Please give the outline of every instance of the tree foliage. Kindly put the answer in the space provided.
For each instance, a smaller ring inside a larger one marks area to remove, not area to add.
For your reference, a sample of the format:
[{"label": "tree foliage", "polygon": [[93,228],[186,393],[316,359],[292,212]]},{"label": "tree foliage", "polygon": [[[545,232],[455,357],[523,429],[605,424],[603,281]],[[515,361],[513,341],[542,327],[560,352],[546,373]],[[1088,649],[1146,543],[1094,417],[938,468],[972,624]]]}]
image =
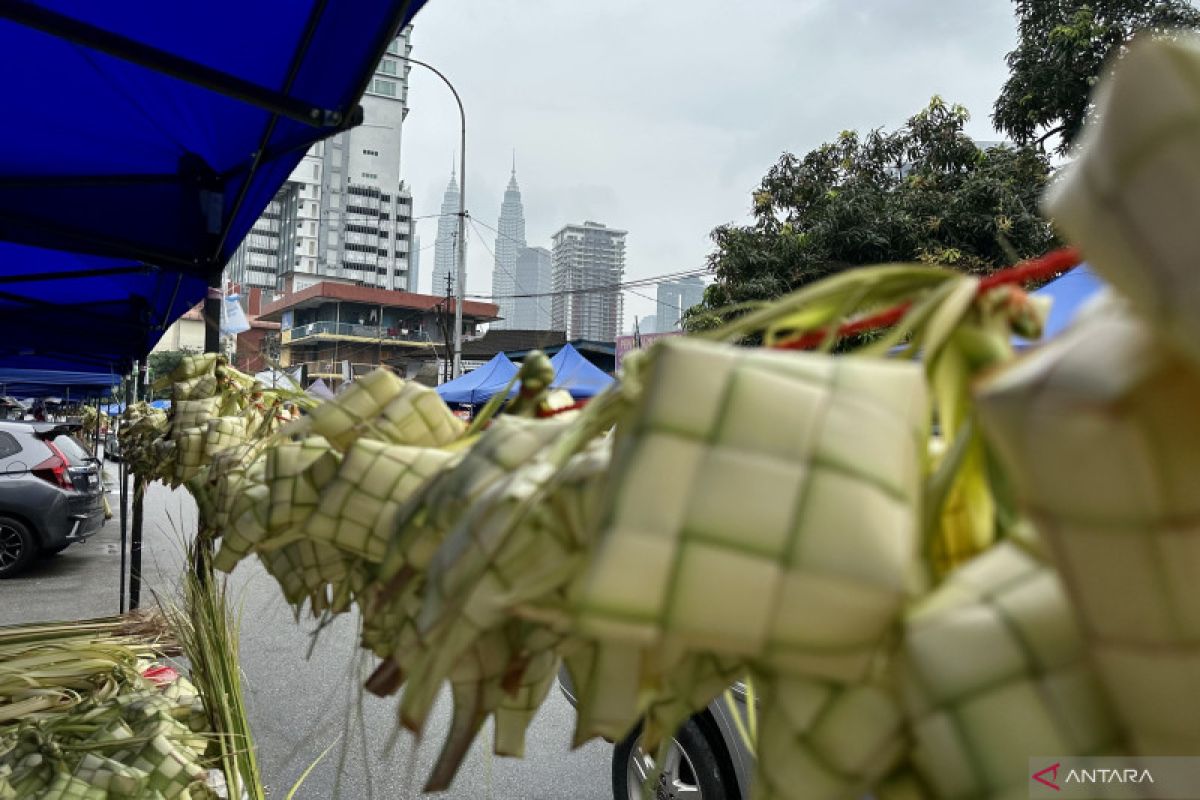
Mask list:
[{"label": "tree foliage", "polygon": [[847,132],[801,157],[785,152],[765,176],[753,197],[753,222],[748,225],[724,225],[712,231],[715,248],[707,261],[717,280],[706,292],[704,304],[690,313],[684,323],[693,331],[715,323],[714,313],[741,303],[770,299],[850,266],[899,261],[920,261],[950,265],[973,273],[985,273],[1021,258],[1044,253],[1054,242],[1049,226],[1038,216],[1037,200],[1049,176],[1046,156],[1029,147],[995,147],[982,151],[964,132],[967,110],[936,98],[897,131]]},{"label": "tree foliage", "polygon": [[1089,95],[1111,60],[1120,56],[1134,35],[1142,31],[1161,35],[1175,29],[1200,27],[1200,12],[1185,0],[1015,0],[1018,29],[1018,46],[1006,56],[1010,75],[993,107],[993,124],[1018,143],[1039,144],[1058,134],[1058,152],[1065,153],[1078,134],[1091,109]]}]

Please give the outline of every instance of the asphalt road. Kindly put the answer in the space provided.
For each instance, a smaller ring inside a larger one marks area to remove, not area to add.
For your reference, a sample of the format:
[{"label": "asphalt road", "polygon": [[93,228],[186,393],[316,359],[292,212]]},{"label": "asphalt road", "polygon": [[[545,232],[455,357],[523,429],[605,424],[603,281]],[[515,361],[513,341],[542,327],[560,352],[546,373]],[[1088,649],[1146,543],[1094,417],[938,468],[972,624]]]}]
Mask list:
[{"label": "asphalt road", "polygon": [[[460,800],[610,800],[610,746],[596,741],[572,752],[569,747],[575,712],[555,687],[529,730],[524,760],[492,757],[488,730],[481,735],[448,793],[423,796],[420,789],[433,764],[449,721],[450,703],[444,696],[432,713],[432,724],[419,744],[404,732],[389,752],[387,745],[394,732],[397,701],[360,694],[361,678],[372,669],[356,645],[357,619],[347,614],[314,636],[314,626],[308,619],[297,623],[273,579],[254,562],[245,562],[231,576],[231,592],[240,614],[240,646],[247,706],[263,776],[272,797],[283,798],[305,769],[333,746],[300,787],[296,797],[401,800],[430,796]],[[39,562],[23,576],[0,582],[0,624],[106,616],[118,610],[120,563],[120,530],[115,518],[85,544],[70,547],[58,556]],[[146,498],[143,605],[174,597],[182,564],[182,541],[195,527],[195,508],[186,492],[154,485]],[[115,511],[118,497],[109,497]]]}]

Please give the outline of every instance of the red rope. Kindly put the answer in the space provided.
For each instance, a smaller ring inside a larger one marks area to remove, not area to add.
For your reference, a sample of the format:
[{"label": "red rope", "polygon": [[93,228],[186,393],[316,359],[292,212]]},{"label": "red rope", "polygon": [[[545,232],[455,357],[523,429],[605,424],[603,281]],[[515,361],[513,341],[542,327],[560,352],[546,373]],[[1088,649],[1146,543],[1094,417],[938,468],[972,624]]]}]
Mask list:
[{"label": "red rope", "polygon": [[549,418],[571,411],[582,410],[587,404],[589,400],[585,399],[577,402],[569,406],[557,409],[539,409],[536,415],[540,418]]},{"label": "red rope", "polygon": [[[978,295],[1001,285],[1023,284],[1051,278],[1078,265],[1082,256],[1076,248],[1064,247],[1039,258],[1024,261],[981,279],[978,289]],[[880,312],[840,325],[836,332],[836,337],[840,338],[877,329],[890,327],[898,323],[910,308],[911,303],[904,303]],[[825,341],[828,334],[827,329],[818,329],[775,345],[776,349],[806,350],[815,348]]]}]

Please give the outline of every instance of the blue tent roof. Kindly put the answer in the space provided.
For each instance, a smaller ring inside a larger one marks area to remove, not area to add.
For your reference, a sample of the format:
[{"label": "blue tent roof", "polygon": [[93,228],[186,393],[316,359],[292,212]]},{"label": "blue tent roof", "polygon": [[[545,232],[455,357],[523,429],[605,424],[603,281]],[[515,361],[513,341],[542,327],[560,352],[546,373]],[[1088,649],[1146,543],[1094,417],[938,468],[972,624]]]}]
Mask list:
[{"label": "blue tent roof", "polygon": [[555,379],[551,387],[568,390],[575,399],[593,397],[615,380],[585,359],[571,344],[566,343],[550,361],[555,370]]},{"label": "blue tent roof", "polygon": [[1017,350],[1022,350],[1035,346],[1056,336],[1069,326],[1082,306],[1106,285],[1090,269],[1086,263],[1083,263],[1034,291],[1031,296],[1050,299],[1051,307],[1043,328],[1042,338],[1035,340],[1029,340],[1015,335],[1010,341]]},{"label": "blue tent roof", "polygon": [[486,402],[493,396],[503,390],[518,371],[517,367],[504,353],[497,353],[492,359],[482,366],[455,379],[437,387],[437,391],[445,402],[449,403],[479,405]]},{"label": "blue tent roof", "polygon": [[425,0],[203,0],[79,3],[66,0],[26,0],[0,4],[0,73],[6,76],[0,96],[13,113],[11,123],[0,129],[0,243],[0,290],[0,364],[123,369],[147,352],[166,324],[203,298],[208,279],[216,277],[247,231],[312,143],[362,121],[358,101],[392,38]]},{"label": "blue tent roof", "polygon": [[41,397],[54,396],[80,399],[110,394],[112,387],[120,383],[120,375],[86,372],[72,372],[0,368],[0,395],[9,395],[17,397]]},{"label": "blue tent roof", "polygon": [[1050,297],[1052,304],[1044,327],[1043,338],[1048,339],[1058,334],[1071,323],[1081,306],[1103,288],[1104,284],[1090,269],[1087,264],[1081,264],[1075,268],[1033,292],[1034,297]]}]

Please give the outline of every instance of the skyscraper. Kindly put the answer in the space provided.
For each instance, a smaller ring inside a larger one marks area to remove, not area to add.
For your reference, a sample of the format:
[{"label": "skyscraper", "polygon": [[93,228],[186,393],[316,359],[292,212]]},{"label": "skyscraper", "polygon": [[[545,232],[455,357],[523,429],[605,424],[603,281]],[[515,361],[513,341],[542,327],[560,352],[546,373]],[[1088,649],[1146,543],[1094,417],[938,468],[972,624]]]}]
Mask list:
[{"label": "skyscraper", "polygon": [[516,280],[513,294],[517,295],[512,304],[510,329],[533,330],[552,330],[551,295],[553,288],[552,254],[547,249],[540,247],[524,247],[518,254],[515,271]]},{"label": "skyscraper", "polygon": [[[329,277],[385,288],[416,291],[408,265],[414,228],[411,196],[401,177],[401,144],[403,123],[407,114],[408,64],[396,57],[410,53],[411,27],[403,29],[388,47],[361,99],[365,122],[312,146],[229,264],[229,277],[245,285],[274,290],[282,287],[287,276],[295,289]],[[286,215],[294,221],[290,236],[279,235],[278,220]]]},{"label": "skyscraper", "polygon": [[451,287],[457,282],[457,253],[459,225],[459,190],[455,174],[452,169],[450,180],[445,191],[438,221],[431,289],[431,294],[442,295],[446,293],[448,275]]},{"label": "skyscraper", "polygon": [[597,222],[587,221],[580,225],[567,225],[553,236],[553,278],[552,329],[565,331],[568,339],[586,339],[613,342],[621,326],[623,315],[623,299],[620,289],[613,288],[623,280],[626,231],[611,229]]},{"label": "skyscraper", "polygon": [[519,329],[524,326],[515,324],[516,309],[515,300],[512,295],[525,292],[517,292],[517,269],[519,255],[526,245],[525,236],[525,225],[520,190],[516,180],[514,159],[512,173],[504,196],[498,221],[494,252],[495,258],[492,279],[492,295],[500,309],[499,313],[502,319],[490,326],[497,329]]},{"label": "skyscraper", "polygon": [[657,286],[657,325],[660,331],[665,332],[680,330],[680,321],[684,312],[703,301],[705,286],[700,277],[692,276],[661,282]]}]

